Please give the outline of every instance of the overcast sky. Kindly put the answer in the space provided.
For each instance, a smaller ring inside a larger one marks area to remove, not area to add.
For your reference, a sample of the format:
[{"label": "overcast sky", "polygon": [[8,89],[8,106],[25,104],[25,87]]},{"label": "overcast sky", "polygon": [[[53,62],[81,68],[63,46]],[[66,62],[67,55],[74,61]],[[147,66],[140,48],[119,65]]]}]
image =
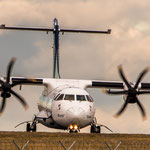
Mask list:
[{"label": "overcast sky", "polygon": [[[60,70],[62,78],[78,79],[120,80],[117,69],[118,64],[122,64],[126,74],[129,80],[134,82],[139,74],[145,67],[150,65],[150,50],[149,46],[150,40],[150,0],[125,0],[127,1],[119,0],[104,0],[47,0],[0,0],[0,24],[6,24],[6,26],[40,27],[53,27],[53,20],[56,16],[59,22],[60,28],[102,30],[112,29],[112,35],[99,35],[77,34],[65,33],[64,35],[60,35]],[[0,31],[0,75],[5,76],[7,64],[12,56],[17,58],[17,61],[14,67],[12,75],[14,76],[37,77],[52,77],[53,57],[53,34],[51,33],[47,34],[43,32],[7,31]],[[147,120],[143,122],[139,111],[137,105],[129,105],[127,109],[120,118],[116,119],[113,116],[120,108],[123,103],[122,96],[108,96],[103,94],[100,89],[88,89],[93,98],[94,98],[97,110],[96,114],[99,124],[103,124],[108,126],[116,133],[150,133],[150,96],[140,96],[140,99],[146,110],[147,114]],[[18,101],[13,97],[8,99],[5,111],[0,118],[0,130],[19,131],[25,130],[25,125],[14,129],[14,126],[19,123],[27,120],[31,120],[38,111],[36,104],[42,91],[42,88],[33,86],[30,87],[24,86],[20,92],[16,86],[15,90],[18,92],[25,98],[29,105],[29,109],[25,111]],[[46,131],[50,132],[54,130],[38,125],[38,131]],[[144,82],[150,82],[150,73],[144,78]],[[82,132],[88,132],[89,128],[85,128]],[[103,132],[107,132],[104,128]]]}]

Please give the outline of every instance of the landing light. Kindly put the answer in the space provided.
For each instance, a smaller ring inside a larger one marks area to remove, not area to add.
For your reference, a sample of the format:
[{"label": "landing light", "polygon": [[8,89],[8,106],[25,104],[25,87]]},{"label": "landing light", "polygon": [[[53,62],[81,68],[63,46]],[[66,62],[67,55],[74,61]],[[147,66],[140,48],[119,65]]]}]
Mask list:
[{"label": "landing light", "polygon": [[73,125],[69,125],[69,129],[72,130],[73,129]]},{"label": "landing light", "polygon": [[78,130],[78,125],[74,124],[76,125],[71,125],[73,124],[69,125],[69,130],[74,130],[74,131]]},{"label": "landing light", "polygon": [[77,130],[78,128],[78,126],[76,125],[74,125],[74,130]]}]

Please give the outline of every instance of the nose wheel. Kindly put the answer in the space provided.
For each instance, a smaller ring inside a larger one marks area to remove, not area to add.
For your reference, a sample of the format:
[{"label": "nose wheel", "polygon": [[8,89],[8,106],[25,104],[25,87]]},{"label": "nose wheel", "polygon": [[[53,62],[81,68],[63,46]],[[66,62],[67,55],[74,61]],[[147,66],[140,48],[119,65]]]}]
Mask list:
[{"label": "nose wheel", "polygon": [[75,125],[70,124],[68,128],[70,134],[71,133],[78,133],[80,130],[78,126],[79,125],[73,124]]}]

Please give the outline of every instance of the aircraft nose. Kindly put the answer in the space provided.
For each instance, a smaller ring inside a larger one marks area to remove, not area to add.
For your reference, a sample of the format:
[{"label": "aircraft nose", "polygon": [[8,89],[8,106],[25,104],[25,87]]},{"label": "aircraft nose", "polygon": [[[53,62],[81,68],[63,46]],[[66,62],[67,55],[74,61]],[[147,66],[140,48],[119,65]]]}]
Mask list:
[{"label": "aircraft nose", "polygon": [[73,106],[74,107],[71,107],[66,111],[72,115],[77,116],[83,113],[84,111],[81,107],[77,107]]},{"label": "aircraft nose", "polygon": [[69,108],[68,107],[67,114],[67,118],[71,121],[72,119],[73,123],[72,121],[73,124],[75,120],[75,123],[79,123],[80,122],[80,118],[82,118],[83,120],[85,111],[82,109],[84,108],[73,106]]}]

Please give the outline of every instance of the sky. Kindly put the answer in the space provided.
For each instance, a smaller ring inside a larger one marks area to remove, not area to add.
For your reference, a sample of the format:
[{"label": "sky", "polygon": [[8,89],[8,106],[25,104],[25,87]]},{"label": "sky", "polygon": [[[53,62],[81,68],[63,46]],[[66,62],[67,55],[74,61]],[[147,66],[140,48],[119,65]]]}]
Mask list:
[{"label": "sky", "polygon": [[[139,74],[145,67],[150,66],[150,50],[149,46],[150,36],[150,1],[146,0],[141,1],[139,0],[112,0],[114,1],[106,0],[50,0],[0,0],[0,24],[6,24],[6,26],[39,27],[53,27],[53,19],[57,18],[59,22],[60,28],[77,29],[102,30],[112,29],[112,33],[109,35],[100,35],[78,34],[65,33],[64,35],[60,35],[60,69],[61,77],[67,79],[79,79],[119,81],[121,80],[118,73],[117,68],[118,65],[122,64],[126,75],[129,80],[133,82],[135,81]],[[0,31],[0,75],[5,76],[7,65],[11,57],[16,57],[17,59],[11,76],[38,77],[52,78],[53,62],[53,33],[18,31]],[[129,105],[126,111],[117,120],[112,116],[119,110],[123,102],[122,96],[108,96],[102,93],[101,89],[88,89],[88,91],[95,100],[97,123],[106,125],[114,131],[114,133],[135,133],[150,134],[150,112],[149,108],[150,104],[150,95],[142,96],[139,97],[146,110],[147,116],[147,120],[143,121],[137,105]],[[14,126],[21,122],[28,120],[32,120],[33,116],[38,112],[37,106],[37,102],[43,89],[42,87],[30,86],[23,86],[21,91],[19,91],[19,87],[15,87],[14,90],[21,94],[26,100],[29,105],[29,109],[25,111],[18,101],[12,97],[7,100],[7,105],[5,111],[0,118],[1,127],[0,128],[1,131],[25,131],[25,124],[15,129]],[[39,124],[38,127],[38,131],[55,132],[60,131],[47,128]],[[150,73],[148,73],[143,80],[143,82],[150,82]],[[80,131],[83,132],[89,132],[89,127],[88,127]],[[106,130],[102,129],[102,133],[110,133]]]}]

